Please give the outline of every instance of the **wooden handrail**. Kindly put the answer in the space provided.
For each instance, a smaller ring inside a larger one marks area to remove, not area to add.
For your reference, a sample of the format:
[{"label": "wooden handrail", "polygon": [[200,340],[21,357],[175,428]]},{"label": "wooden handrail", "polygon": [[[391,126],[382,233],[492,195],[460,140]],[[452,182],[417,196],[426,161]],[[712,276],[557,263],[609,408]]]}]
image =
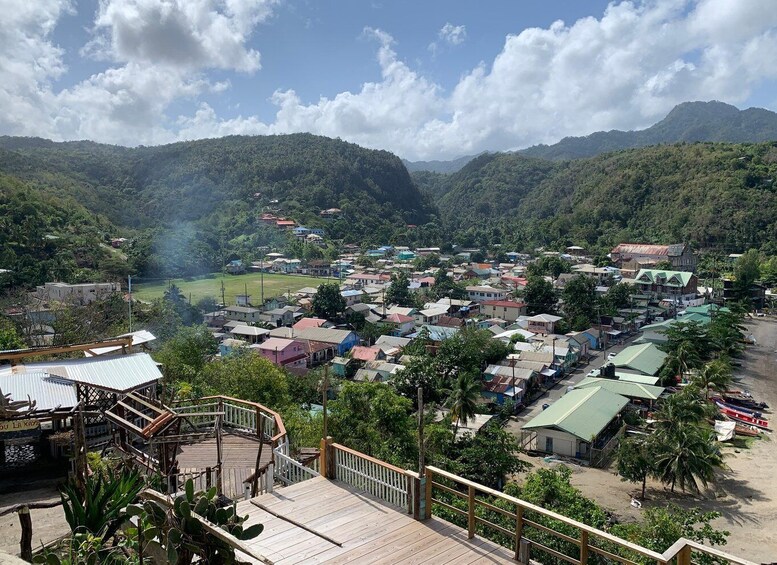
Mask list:
[{"label": "wooden handrail", "polygon": [[[678,556],[690,556],[690,552],[694,551],[727,560],[731,565],[758,565],[751,561],[730,555],[718,549],[705,546],[697,542],[684,538],[680,539],[662,554],[635,544],[606,532],[528,502],[493,489],[432,466],[426,466],[426,474],[428,483],[426,492],[427,516],[431,516],[431,505],[434,500],[431,493],[433,487],[451,490],[433,481],[435,475],[447,479],[467,488],[467,493],[461,493],[468,501],[468,510],[459,510],[469,518],[468,529],[470,536],[474,535],[472,520],[475,505],[480,505],[493,510],[492,505],[478,500],[475,496],[477,492],[498,498],[515,505],[518,518],[516,530],[521,531],[523,527],[538,527],[536,523],[525,518],[525,511],[534,512],[577,529],[580,533],[580,540],[574,540],[564,534],[542,525],[541,530],[547,531],[563,540],[571,541],[580,547],[581,559],[563,557],[573,563],[581,563],[588,559],[589,551],[613,557],[625,563],[631,563],[627,558],[613,555],[603,549],[591,544],[591,536],[610,542],[621,548],[656,561],[660,565],[666,565]],[[556,551],[533,542],[534,547],[558,556]],[[478,522],[502,531],[503,528],[479,518]],[[516,538],[516,555],[519,543]]]},{"label": "wooden handrail", "polygon": [[121,347],[124,351],[131,350],[132,344],[132,336],[115,338],[99,341],[77,344],[58,346],[50,346],[24,349],[0,351],[0,360],[8,360],[12,361],[32,356],[49,355],[79,351],[89,351],[96,348],[115,347]]},{"label": "wooden handrail", "polygon": [[[249,406],[255,409],[258,409],[270,415],[274,418],[276,427],[278,431],[271,439],[274,442],[286,435],[286,430],[281,417],[278,413],[270,409],[259,403],[222,395],[216,395],[214,396],[207,396],[194,400],[197,402],[211,400],[219,400],[228,401]],[[261,423],[257,422],[257,428]]]},{"label": "wooden handrail", "polygon": [[371,462],[377,465],[404,475],[407,474],[406,470],[400,468],[370,456],[337,443],[332,443],[331,447],[341,450]]}]

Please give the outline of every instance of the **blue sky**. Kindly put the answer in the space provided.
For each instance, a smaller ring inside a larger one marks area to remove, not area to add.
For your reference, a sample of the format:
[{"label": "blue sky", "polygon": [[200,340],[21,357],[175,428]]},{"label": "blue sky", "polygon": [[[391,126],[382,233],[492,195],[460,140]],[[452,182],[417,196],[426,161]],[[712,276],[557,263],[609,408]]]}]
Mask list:
[{"label": "blue sky", "polygon": [[0,119],[0,134],[35,135],[60,140],[84,138],[127,145],[154,144],[231,134],[263,134],[308,131],[392,151],[411,159],[451,158],[485,150],[508,150],[605,129],[632,129],[650,126],[681,101],[719,99],[742,107],[755,106],[777,109],[777,3],[770,0],[658,0],[608,3],[599,1],[472,1],[336,0],[35,0],[0,0],[7,22],[0,38],[0,104],[9,110]]}]

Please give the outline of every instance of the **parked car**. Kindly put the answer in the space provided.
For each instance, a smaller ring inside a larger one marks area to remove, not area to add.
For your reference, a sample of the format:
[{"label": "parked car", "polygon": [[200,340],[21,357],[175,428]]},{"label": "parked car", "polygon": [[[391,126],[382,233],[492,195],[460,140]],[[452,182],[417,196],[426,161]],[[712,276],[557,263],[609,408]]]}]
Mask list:
[{"label": "parked car", "polygon": [[611,361],[616,355],[616,353],[610,352],[607,357],[607,361]]}]

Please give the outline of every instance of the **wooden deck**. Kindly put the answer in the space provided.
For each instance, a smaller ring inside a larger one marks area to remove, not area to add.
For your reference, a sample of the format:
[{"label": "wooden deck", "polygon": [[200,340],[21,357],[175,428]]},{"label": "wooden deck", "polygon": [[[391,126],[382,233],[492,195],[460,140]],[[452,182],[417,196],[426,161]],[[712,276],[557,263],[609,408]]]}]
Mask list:
[{"label": "wooden deck", "polygon": [[342,547],[286,521],[274,516],[246,501],[238,503],[238,515],[249,516],[247,524],[262,523],[265,529],[260,536],[247,542],[253,549],[276,564],[319,563],[359,563],[382,564],[410,563],[449,564],[515,564],[512,551],[480,538],[468,540],[466,530],[442,520],[434,518],[421,522],[399,509],[391,507],[344,484],[318,477],[256,497],[255,501],[276,513],[289,518],[339,543]]},{"label": "wooden deck", "polygon": [[[259,442],[248,437],[225,433],[222,438],[222,452],[223,466],[222,483],[224,494],[231,498],[242,498],[244,491],[244,481],[254,473],[259,446]],[[195,489],[202,490],[207,489],[208,483],[204,472],[207,467],[215,468],[217,461],[216,438],[211,438],[200,442],[181,446],[178,456],[179,479],[181,486],[187,478],[193,478],[195,485]],[[266,443],[262,449],[261,462],[262,466],[269,462],[272,456],[272,450],[270,445]],[[211,478],[211,484],[215,485],[215,471]]]}]

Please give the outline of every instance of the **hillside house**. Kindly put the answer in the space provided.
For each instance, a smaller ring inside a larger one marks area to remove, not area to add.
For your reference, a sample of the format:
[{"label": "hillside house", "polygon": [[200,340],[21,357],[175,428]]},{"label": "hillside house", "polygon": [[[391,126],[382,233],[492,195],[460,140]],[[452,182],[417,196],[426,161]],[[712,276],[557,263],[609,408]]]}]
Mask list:
[{"label": "hillside house", "polygon": [[488,301],[502,301],[507,298],[508,292],[503,289],[499,289],[489,286],[467,286],[466,291],[470,300],[475,302],[482,303]]},{"label": "hillside house", "polygon": [[667,298],[682,304],[683,300],[691,300],[696,299],[698,278],[693,273],[677,271],[667,271],[648,269],[641,269],[635,278],[635,284],[641,294],[648,295],[654,299]]},{"label": "hillside house", "polygon": [[246,306],[228,306],[223,309],[225,319],[235,321],[252,323],[259,322],[262,312],[260,309]]},{"label": "hillside house", "polygon": [[480,311],[482,315],[488,318],[498,318],[510,322],[516,322],[521,315],[526,315],[527,307],[526,303],[507,300],[488,300],[481,303],[480,307]]},{"label": "hillside house", "polygon": [[305,346],[300,340],[271,337],[264,342],[254,346],[258,353],[276,365],[286,368],[305,368],[308,363],[308,359]]},{"label": "hillside house", "polygon": [[345,290],[340,293],[346,302],[346,307],[349,307],[359,303],[361,303],[363,294],[361,290]]},{"label": "hillside house", "polygon": [[318,341],[324,343],[328,343],[337,347],[337,356],[344,356],[349,350],[360,342],[359,337],[353,332],[348,330],[320,327],[315,327],[311,328],[298,329],[290,328],[278,328],[270,331],[271,337],[279,337],[287,339],[294,339]]},{"label": "hillside house", "polygon": [[250,344],[257,344],[262,342],[268,338],[270,333],[269,330],[263,328],[245,325],[240,325],[231,329],[230,334],[236,339],[240,339]]},{"label": "hillside house", "polygon": [[435,326],[441,317],[447,314],[447,307],[441,305],[435,307],[423,309],[417,312],[415,319],[417,325],[422,325],[427,324]]},{"label": "hillside house", "polygon": [[535,334],[553,334],[555,331],[555,324],[562,319],[561,317],[548,314],[539,314],[527,318],[527,330]]},{"label": "hillside house", "polygon": [[392,327],[391,335],[393,336],[402,337],[413,332],[414,330],[416,320],[412,317],[403,315],[398,313],[387,315],[387,317],[381,322]]},{"label": "hillside house", "polygon": [[102,283],[92,283],[70,284],[59,282],[48,282],[37,287],[34,293],[35,298],[44,302],[56,302],[82,304],[88,304],[100,299],[105,298],[111,294],[117,292],[121,292],[121,287],[119,283],[110,282]]},{"label": "hillside house", "polygon": [[611,259],[619,269],[636,272],[644,268],[650,268],[663,261],[669,261],[675,270],[693,272],[697,264],[697,258],[688,244],[657,245],[636,243],[621,243],[614,248],[610,254]]}]

